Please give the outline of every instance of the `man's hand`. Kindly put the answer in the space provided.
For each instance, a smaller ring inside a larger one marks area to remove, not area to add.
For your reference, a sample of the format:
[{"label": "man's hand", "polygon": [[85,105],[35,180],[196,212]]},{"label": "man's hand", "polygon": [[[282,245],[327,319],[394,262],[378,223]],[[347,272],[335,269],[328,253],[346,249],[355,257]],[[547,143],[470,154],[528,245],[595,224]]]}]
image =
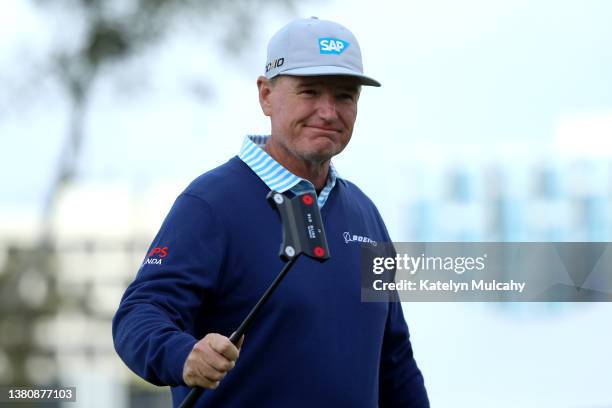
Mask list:
[{"label": "man's hand", "polygon": [[229,339],[229,338],[217,333],[209,333],[195,345],[185,361],[183,372],[183,379],[187,385],[191,387],[196,386],[211,389],[217,388],[220,382],[225,376],[229,370],[233,368],[238,357],[240,349],[244,340],[244,334],[236,346]]}]

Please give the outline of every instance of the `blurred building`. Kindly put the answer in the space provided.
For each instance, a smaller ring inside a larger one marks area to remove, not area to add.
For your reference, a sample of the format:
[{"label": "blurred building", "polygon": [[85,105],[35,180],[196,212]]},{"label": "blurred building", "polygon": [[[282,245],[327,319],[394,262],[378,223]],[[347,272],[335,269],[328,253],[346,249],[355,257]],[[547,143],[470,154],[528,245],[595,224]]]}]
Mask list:
[{"label": "blurred building", "polygon": [[[6,384],[68,384],[78,386],[78,406],[94,407],[111,406],[157,407],[170,406],[168,390],[147,384],[129,371],[115,354],[112,344],[110,322],[123,292],[136,273],[149,244],[181,186],[170,184],[158,186],[155,191],[132,191],[129,186],[80,184],[68,189],[57,209],[52,242],[46,247],[37,243],[35,231],[3,229],[0,236],[0,284],[2,313],[0,317],[0,381]],[[514,159],[504,161],[459,163],[443,166],[424,162],[414,164],[420,170],[403,174],[406,185],[415,186],[403,196],[401,241],[609,241],[612,236],[612,163],[605,160],[537,160],[529,162]]]},{"label": "blurred building", "polygon": [[511,161],[475,166],[428,167],[417,174],[405,173],[405,185],[428,184],[428,193],[424,195],[406,194],[403,212],[404,218],[403,241],[435,241],[552,242],[586,241],[607,242],[612,236],[612,225],[610,217],[612,206],[612,162],[583,160],[572,162],[557,161],[522,163]]}]

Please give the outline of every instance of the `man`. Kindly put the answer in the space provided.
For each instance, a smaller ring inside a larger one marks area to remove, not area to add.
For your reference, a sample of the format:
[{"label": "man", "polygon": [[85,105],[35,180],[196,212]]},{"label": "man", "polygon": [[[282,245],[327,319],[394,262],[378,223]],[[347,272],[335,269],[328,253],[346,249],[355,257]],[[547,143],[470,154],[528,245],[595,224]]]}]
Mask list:
[{"label": "man", "polygon": [[[353,184],[339,177],[329,160],[344,149],[352,136],[361,85],[381,86],[363,73],[360,49],[355,36],[342,25],[313,18],[290,22],[270,39],[265,75],[257,79],[261,109],[271,120],[271,136],[246,137],[239,156],[198,178],[179,196],[163,224],[134,282],[128,287],[112,324],[116,351],[133,371],[153,384],[172,386],[174,404],[180,403],[193,385],[215,390],[206,392],[198,403],[208,407],[429,407],[422,376],[415,362],[400,304],[391,302],[369,303],[360,301],[359,243],[343,238],[347,232],[379,242],[391,241],[375,205]],[[256,321],[236,347],[228,339],[284,265],[277,254],[281,238],[280,218],[264,199],[270,190],[299,194],[316,191],[332,259],[322,264],[306,258],[298,261],[266,305]]]}]

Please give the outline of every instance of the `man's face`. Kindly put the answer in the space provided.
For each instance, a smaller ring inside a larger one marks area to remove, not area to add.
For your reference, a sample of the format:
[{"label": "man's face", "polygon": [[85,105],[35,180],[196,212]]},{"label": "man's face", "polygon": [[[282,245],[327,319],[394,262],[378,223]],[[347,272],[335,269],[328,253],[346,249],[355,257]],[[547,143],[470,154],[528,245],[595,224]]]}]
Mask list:
[{"label": "man's face", "polygon": [[273,142],[295,159],[312,162],[321,162],[326,161],[343,150],[350,140],[357,114],[357,104],[360,92],[359,79],[348,76],[316,76],[310,77],[281,75],[273,83],[262,77],[258,80],[261,106],[265,114],[271,118]]}]

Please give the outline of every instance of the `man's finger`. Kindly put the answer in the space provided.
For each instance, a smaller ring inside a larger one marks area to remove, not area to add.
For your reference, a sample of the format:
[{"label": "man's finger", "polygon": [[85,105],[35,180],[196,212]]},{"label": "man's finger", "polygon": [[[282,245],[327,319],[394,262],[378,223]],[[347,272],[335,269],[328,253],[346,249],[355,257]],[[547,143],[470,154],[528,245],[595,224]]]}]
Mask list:
[{"label": "man's finger", "polygon": [[[239,351],[240,350],[244,341],[244,333],[238,341],[236,345]],[[235,332],[230,336],[230,338],[234,336]]]},{"label": "man's finger", "polygon": [[235,362],[218,353],[214,351],[206,357],[205,360],[206,364],[216,371],[224,373],[230,370],[235,366]]},{"label": "man's finger", "polygon": [[227,371],[217,369],[211,364],[205,362],[205,367],[203,375],[204,379],[205,378],[212,383],[217,382],[218,382],[223,379],[226,375]]},{"label": "man's finger", "polygon": [[206,377],[197,377],[195,385],[205,388],[209,389],[213,389],[217,388],[221,381],[217,381],[211,380]]},{"label": "man's finger", "polygon": [[212,389],[216,388],[215,383],[218,385],[219,381],[225,376],[221,376],[212,374],[214,371],[206,362],[193,360],[188,363],[184,371],[184,380],[187,385],[191,387],[196,386]]},{"label": "man's finger", "polygon": [[239,353],[237,348],[227,337],[221,336],[216,336],[211,338],[210,345],[213,350],[229,359],[229,360],[234,361],[237,359]]}]

